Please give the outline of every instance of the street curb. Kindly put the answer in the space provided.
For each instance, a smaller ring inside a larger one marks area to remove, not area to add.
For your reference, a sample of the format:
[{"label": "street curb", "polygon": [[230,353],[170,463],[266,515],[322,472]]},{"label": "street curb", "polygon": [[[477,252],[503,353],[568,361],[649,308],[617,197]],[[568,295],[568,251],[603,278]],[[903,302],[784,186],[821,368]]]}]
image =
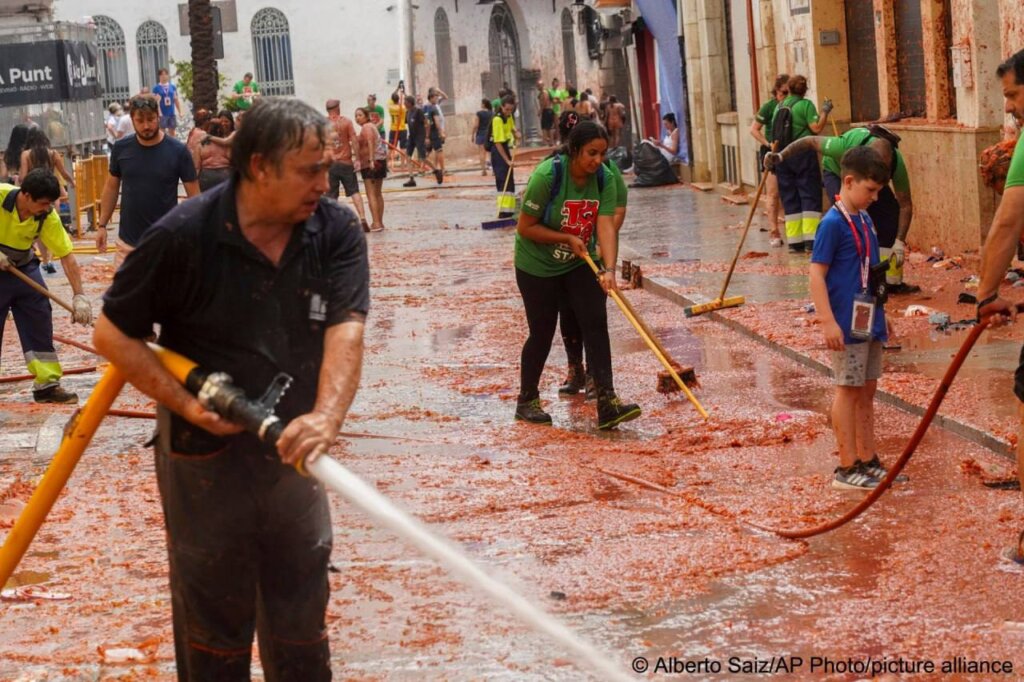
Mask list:
[{"label": "street curb", "polygon": [[[832,374],[831,367],[793,349],[768,339],[737,321],[724,316],[716,312],[709,312],[702,315],[724,325],[730,329],[773,350],[798,363],[831,378]],[[1000,439],[988,432],[937,413],[933,423],[955,434],[1000,456],[1015,459],[1016,455],[1010,443]],[[679,293],[672,288],[672,283],[662,278],[645,276],[642,281],[643,289],[681,307],[688,307],[705,301],[695,301]],[[879,388],[876,394],[879,401],[918,417],[923,417],[927,409],[910,403],[894,394]]]}]

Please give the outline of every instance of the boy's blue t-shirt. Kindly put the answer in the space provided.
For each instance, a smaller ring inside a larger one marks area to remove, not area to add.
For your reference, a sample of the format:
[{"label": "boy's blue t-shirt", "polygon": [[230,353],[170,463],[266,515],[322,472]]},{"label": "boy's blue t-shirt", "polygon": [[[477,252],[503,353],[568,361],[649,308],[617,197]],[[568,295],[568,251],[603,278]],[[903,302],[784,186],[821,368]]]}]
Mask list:
[{"label": "boy's blue t-shirt", "polygon": [[175,116],[175,100],[177,92],[176,86],[170,83],[166,84],[158,83],[150,90],[159,97],[160,116]]},{"label": "boy's blue t-shirt", "polygon": [[[862,339],[854,339],[850,334],[854,297],[861,292],[861,258],[858,254],[854,236],[844,216],[833,206],[820,221],[815,238],[811,262],[830,266],[826,278],[829,302],[836,320],[844,335],[844,342],[848,344],[861,343]],[[886,341],[888,337],[883,307],[876,305],[872,340]],[[869,222],[870,254],[870,265],[877,265],[880,261],[877,235]],[[850,214],[860,237],[863,241],[864,228],[860,214]]]}]

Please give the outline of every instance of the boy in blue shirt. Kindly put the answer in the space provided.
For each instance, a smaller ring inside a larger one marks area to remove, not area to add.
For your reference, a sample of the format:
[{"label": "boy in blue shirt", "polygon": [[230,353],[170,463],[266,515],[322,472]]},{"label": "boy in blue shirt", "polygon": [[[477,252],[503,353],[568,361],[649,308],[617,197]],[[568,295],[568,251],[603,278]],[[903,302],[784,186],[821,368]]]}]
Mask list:
[{"label": "boy in blue shirt", "polygon": [[817,231],[810,266],[810,291],[821,322],[825,341],[832,354],[832,365],[836,389],[831,414],[840,460],[832,485],[838,489],[867,490],[876,487],[887,472],[875,452],[873,399],[882,370],[882,348],[889,331],[882,307],[869,284],[870,268],[879,263],[879,246],[874,227],[866,211],[889,181],[889,169],[876,150],[868,146],[858,146],[845,153],[841,161],[842,186],[833,206],[822,220]]}]

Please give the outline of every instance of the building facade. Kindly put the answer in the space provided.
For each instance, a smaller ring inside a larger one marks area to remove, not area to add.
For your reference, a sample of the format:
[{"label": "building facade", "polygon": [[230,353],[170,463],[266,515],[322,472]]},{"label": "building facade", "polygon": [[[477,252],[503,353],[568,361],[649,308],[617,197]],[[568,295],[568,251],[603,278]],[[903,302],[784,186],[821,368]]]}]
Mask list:
[{"label": "building facade", "polygon": [[977,163],[981,150],[1001,140],[1007,122],[995,70],[1003,58],[1024,47],[1024,5],[1018,0],[700,0],[678,0],[685,55],[692,134],[694,179],[751,186],[758,181],[757,145],[748,132],[758,105],[767,99],[776,73],[805,74],[811,85],[807,96],[819,105],[828,96],[836,106],[833,115],[839,130],[868,121],[883,120],[902,137],[901,147],[910,172],[915,213],[909,241],[916,248],[939,246],[950,252],[978,250],[989,226],[997,199],[981,182]]},{"label": "building facade", "polygon": [[[265,94],[297,96],[320,109],[327,99],[339,98],[348,112],[366,104],[366,95],[373,92],[381,98],[397,85],[401,72],[400,18],[396,7],[384,1],[342,0],[336,3],[301,2],[297,0],[267,0],[259,3],[245,0],[214,0],[222,33],[223,57],[218,60],[218,71],[228,79],[223,94],[247,72],[252,72]],[[91,21],[96,24],[101,56],[101,70],[108,101],[122,100],[156,83],[159,67],[169,65],[172,75],[176,72],[171,62],[191,60],[186,3],[166,2],[125,2],[121,0],[56,0],[53,7],[57,19],[65,21]]]}]

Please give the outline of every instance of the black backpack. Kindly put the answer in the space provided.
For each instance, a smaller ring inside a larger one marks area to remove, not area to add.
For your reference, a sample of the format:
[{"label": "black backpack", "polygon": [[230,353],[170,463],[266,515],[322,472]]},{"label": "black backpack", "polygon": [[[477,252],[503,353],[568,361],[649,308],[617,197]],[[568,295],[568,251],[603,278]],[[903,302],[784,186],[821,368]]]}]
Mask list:
[{"label": "black backpack", "polygon": [[486,140],[484,144],[484,149],[488,152],[492,151],[494,147],[493,128],[493,120],[498,117],[503,123],[508,119],[503,114],[497,113],[492,117]]},{"label": "black backpack", "polygon": [[772,120],[772,136],[777,145],[776,149],[781,150],[793,142],[793,113],[791,107],[780,103],[777,107]]}]

